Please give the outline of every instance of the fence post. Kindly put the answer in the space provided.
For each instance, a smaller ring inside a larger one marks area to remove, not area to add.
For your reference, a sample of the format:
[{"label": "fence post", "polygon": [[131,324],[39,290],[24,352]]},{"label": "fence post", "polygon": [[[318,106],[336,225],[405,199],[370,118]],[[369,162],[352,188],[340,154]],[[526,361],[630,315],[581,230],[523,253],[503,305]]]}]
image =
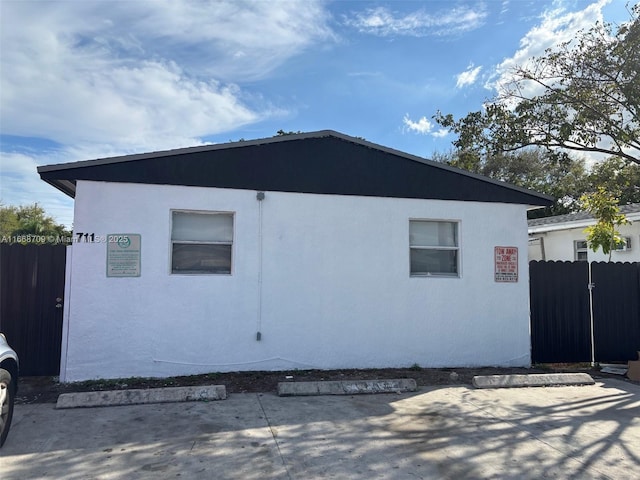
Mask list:
[{"label": "fence post", "polygon": [[589,300],[590,329],[591,367],[595,367],[595,350],[594,327],[593,299],[593,288],[595,288],[595,285],[592,280],[592,264],[590,261],[588,264],[588,278]]}]

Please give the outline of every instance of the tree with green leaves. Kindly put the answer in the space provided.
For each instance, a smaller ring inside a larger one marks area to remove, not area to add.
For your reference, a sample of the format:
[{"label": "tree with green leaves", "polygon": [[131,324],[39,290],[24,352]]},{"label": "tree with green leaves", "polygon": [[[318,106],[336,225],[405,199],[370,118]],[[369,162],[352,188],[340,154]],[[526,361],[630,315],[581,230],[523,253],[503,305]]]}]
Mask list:
[{"label": "tree with green leaves", "polygon": [[533,146],[545,148],[555,155],[561,152],[579,152],[612,155],[640,165],[640,3],[631,9],[629,22],[617,27],[599,23],[587,31],[582,31],[572,40],[546,50],[544,55],[532,59],[528,64],[515,67],[511,72],[510,81],[499,85],[497,96],[486,104],[483,110],[470,113],[457,121],[451,114],[438,113],[433,117],[440,125],[459,135],[454,144],[463,155],[480,155],[487,158]]},{"label": "tree with green leaves", "polygon": [[603,161],[594,164],[588,175],[588,181],[591,191],[595,191],[599,185],[600,186],[611,192],[615,192],[619,205],[624,205],[632,203],[640,203],[640,165],[619,157],[611,157]]},{"label": "tree with green leaves", "polygon": [[547,194],[557,199],[553,206],[544,209],[532,210],[529,214],[530,218],[569,213],[575,211],[580,208],[579,198],[589,190],[589,181],[583,160],[571,158],[567,155],[552,155],[545,149],[532,147],[519,151],[483,157],[473,152],[455,150],[446,154],[435,154],[433,159],[440,162],[518,186]]},{"label": "tree with green leaves", "polygon": [[[44,241],[38,243],[55,243],[61,239],[71,239],[71,232],[67,230],[65,226],[57,223],[51,216],[47,215],[44,209],[36,203],[31,205],[17,206],[7,206],[0,204],[0,238],[7,243],[15,243],[21,238],[31,236],[38,239],[44,239]],[[54,242],[49,242],[52,238]]]},{"label": "tree with green leaves", "polygon": [[617,230],[619,226],[628,224],[630,223],[620,211],[616,195],[600,186],[595,192],[583,196],[581,200],[585,209],[593,215],[598,222],[594,225],[590,226],[585,229],[588,245],[594,252],[601,248],[604,254],[608,254],[611,262],[611,254],[613,250],[625,244],[625,240]]}]

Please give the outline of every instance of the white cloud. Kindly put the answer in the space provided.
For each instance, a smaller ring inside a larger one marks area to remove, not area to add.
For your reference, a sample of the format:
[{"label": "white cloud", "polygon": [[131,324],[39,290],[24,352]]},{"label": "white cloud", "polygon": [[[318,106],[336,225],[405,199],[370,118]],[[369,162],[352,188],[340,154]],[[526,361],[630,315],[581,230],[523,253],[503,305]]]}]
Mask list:
[{"label": "white cloud", "polygon": [[165,0],[152,2],[2,2],[2,9],[0,102],[2,133],[43,137],[65,144],[106,143],[136,150],[157,149],[157,143],[166,145],[171,138],[188,138],[190,143],[197,143],[197,137],[219,133],[283,113],[259,97],[250,95],[239,87],[239,82],[267,75],[285,61],[314,43],[332,37],[322,5],[317,2],[202,2]]},{"label": "white cloud", "polygon": [[456,87],[459,88],[474,84],[479,74],[482,69],[482,66],[473,67],[473,64],[470,64],[465,71],[461,73],[456,76]]},{"label": "white cloud", "polygon": [[428,120],[425,116],[421,117],[418,121],[412,121],[407,113],[403,119],[403,123],[408,130],[419,134],[427,134],[431,132],[433,128],[433,123]]},{"label": "white cloud", "polygon": [[[72,225],[73,210],[73,200],[40,179],[37,173],[37,165],[46,163],[53,158],[57,158],[56,154],[50,154],[38,156],[20,153],[13,153],[1,152],[0,157],[0,169],[2,173],[0,181],[0,203],[8,205],[29,205],[37,202],[40,206],[44,208],[46,213],[54,218],[58,222],[68,227]],[[59,162],[66,161],[59,158]]]},{"label": "white cloud", "polygon": [[168,138],[179,137],[195,138],[215,132],[225,131],[258,120],[262,114],[252,110],[241,101],[241,92],[234,85],[221,85],[214,81],[199,81],[188,77],[174,64],[164,64],[156,62],[143,62],[134,67],[118,65],[108,69],[98,69],[89,75],[64,74],[61,62],[60,75],[55,75],[44,85],[34,81],[37,76],[37,65],[17,71],[8,71],[2,76],[3,88],[8,85],[10,93],[4,93],[2,100],[3,134],[45,137],[66,144],[109,142],[114,145],[136,149],[157,148],[159,143],[166,144]]},{"label": "white cloud", "polygon": [[356,72],[351,72],[347,73],[347,76],[352,77],[370,77],[368,78],[377,77],[381,77],[382,73],[379,71],[358,71]]},{"label": "white cloud", "polygon": [[[505,59],[495,67],[495,71],[484,87],[500,92],[508,85],[512,78],[512,70],[517,66],[527,66],[533,57],[544,55],[546,49],[554,47],[560,43],[573,40],[579,30],[586,30],[590,28],[597,22],[603,22],[602,10],[612,0],[600,0],[589,5],[585,9],[574,12],[567,12],[561,7],[546,11],[542,16],[541,22],[529,31],[520,41],[519,48],[513,56]],[[523,93],[527,95],[534,95],[540,92],[539,87],[531,83]]]},{"label": "white cloud", "polygon": [[445,128],[442,128],[432,133],[432,137],[433,136],[437,138],[442,138],[448,135],[449,134],[449,130]]},{"label": "white cloud", "polygon": [[[143,10],[141,20],[135,24],[141,27],[145,38],[154,37],[154,43],[149,49],[183,46],[180,53],[192,67],[213,73],[222,78],[259,78],[274,70],[285,61],[317,41],[330,39],[334,36],[327,24],[329,17],[321,1],[289,2],[221,1],[212,2],[163,0],[159,9],[156,2],[143,3],[137,7]],[[122,17],[129,18],[131,14],[130,8],[125,7]]]},{"label": "white cloud", "polygon": [[449,130],[445,128],[441,128],[435,131],[433,130],[434,124],[425,115],[416,121],[411,120],[408,114],[404,115],[403,120],[404,130],[423,135],[430,135],[436,138],[441,138],[446,136],[449,134]]},{"label": "white cloud", "polygon": [[482,3],[477,3],[473,8],[469,6],[460,6],[438,12],[429,12],[423,9],[404,14],[392,11],[385,7],[370,8],[344,18],[344,23],[348,26],[352,27],[363,33],[381,36],[412,36],[417,37],[455,35],[478,28],[483,24],[487,16],[486,6]]}]

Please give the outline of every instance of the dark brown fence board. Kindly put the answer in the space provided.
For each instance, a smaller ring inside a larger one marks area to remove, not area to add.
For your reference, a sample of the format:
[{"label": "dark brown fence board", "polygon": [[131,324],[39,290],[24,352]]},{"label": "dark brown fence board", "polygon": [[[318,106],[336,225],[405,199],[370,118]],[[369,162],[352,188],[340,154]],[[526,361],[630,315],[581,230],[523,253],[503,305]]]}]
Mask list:
[{"label": "dark brown fence board", "polygon": [[56,308],[58,298],[64,299],[66,247],[62,245],[38,245],[0,244],[0,330],[6,335],[9,342],[19,355],[21,375],[57,375],[59,371],[62,330],[63,308]]},{"label": "dark brown fence board", "polygon": [[[530,279],[532,358],[533,363],[567,363],[591,361],[591,314],[589,306],[589,264],[585,262],[552,262],[532,261],[530,265]],[[599,363],[624,362],[637,358],[637,352],[640,348],[640,263],[594,262],[591,266],[593,316],[594,360]]]},{"label": "dark brown fence board", "polygon": [[540,363],[589,362],[591,357],[589,317],[588,266],[587,262],[566,262],[532,261],[530,265],[530,285],[532,362]]},{"label": "dark brown fence board", "polygon": [[640,263],[619,263],[595,262],[591,264],[592,270],[592,279],[594,286],[592,291],[593,299],[595,350],[595,358],[597,362],[605,363],[612,362],[624,362],[637,359],[637,353],[640,349]]}]

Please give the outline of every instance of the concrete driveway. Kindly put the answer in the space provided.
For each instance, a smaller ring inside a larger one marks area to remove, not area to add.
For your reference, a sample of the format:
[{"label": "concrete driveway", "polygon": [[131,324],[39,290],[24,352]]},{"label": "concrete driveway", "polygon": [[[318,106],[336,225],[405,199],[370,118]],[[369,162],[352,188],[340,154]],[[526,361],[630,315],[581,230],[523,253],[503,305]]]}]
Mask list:
[{"label": "concrete driveway", "polygon": [[640,479],[640,386],[616,380],[607,380],[594,386],[517,389],[477,390],[461,386],[424,388],[414,393],[327,397],[278,397],[272,394],[233,394],[225,401],[56,410],[53,404],[16,405],[13,428],[0,457],[0,475],[4,480],[50,478],[81,479],[156,479],[161,478],[202,479],[380,479],[579,478]]}]

